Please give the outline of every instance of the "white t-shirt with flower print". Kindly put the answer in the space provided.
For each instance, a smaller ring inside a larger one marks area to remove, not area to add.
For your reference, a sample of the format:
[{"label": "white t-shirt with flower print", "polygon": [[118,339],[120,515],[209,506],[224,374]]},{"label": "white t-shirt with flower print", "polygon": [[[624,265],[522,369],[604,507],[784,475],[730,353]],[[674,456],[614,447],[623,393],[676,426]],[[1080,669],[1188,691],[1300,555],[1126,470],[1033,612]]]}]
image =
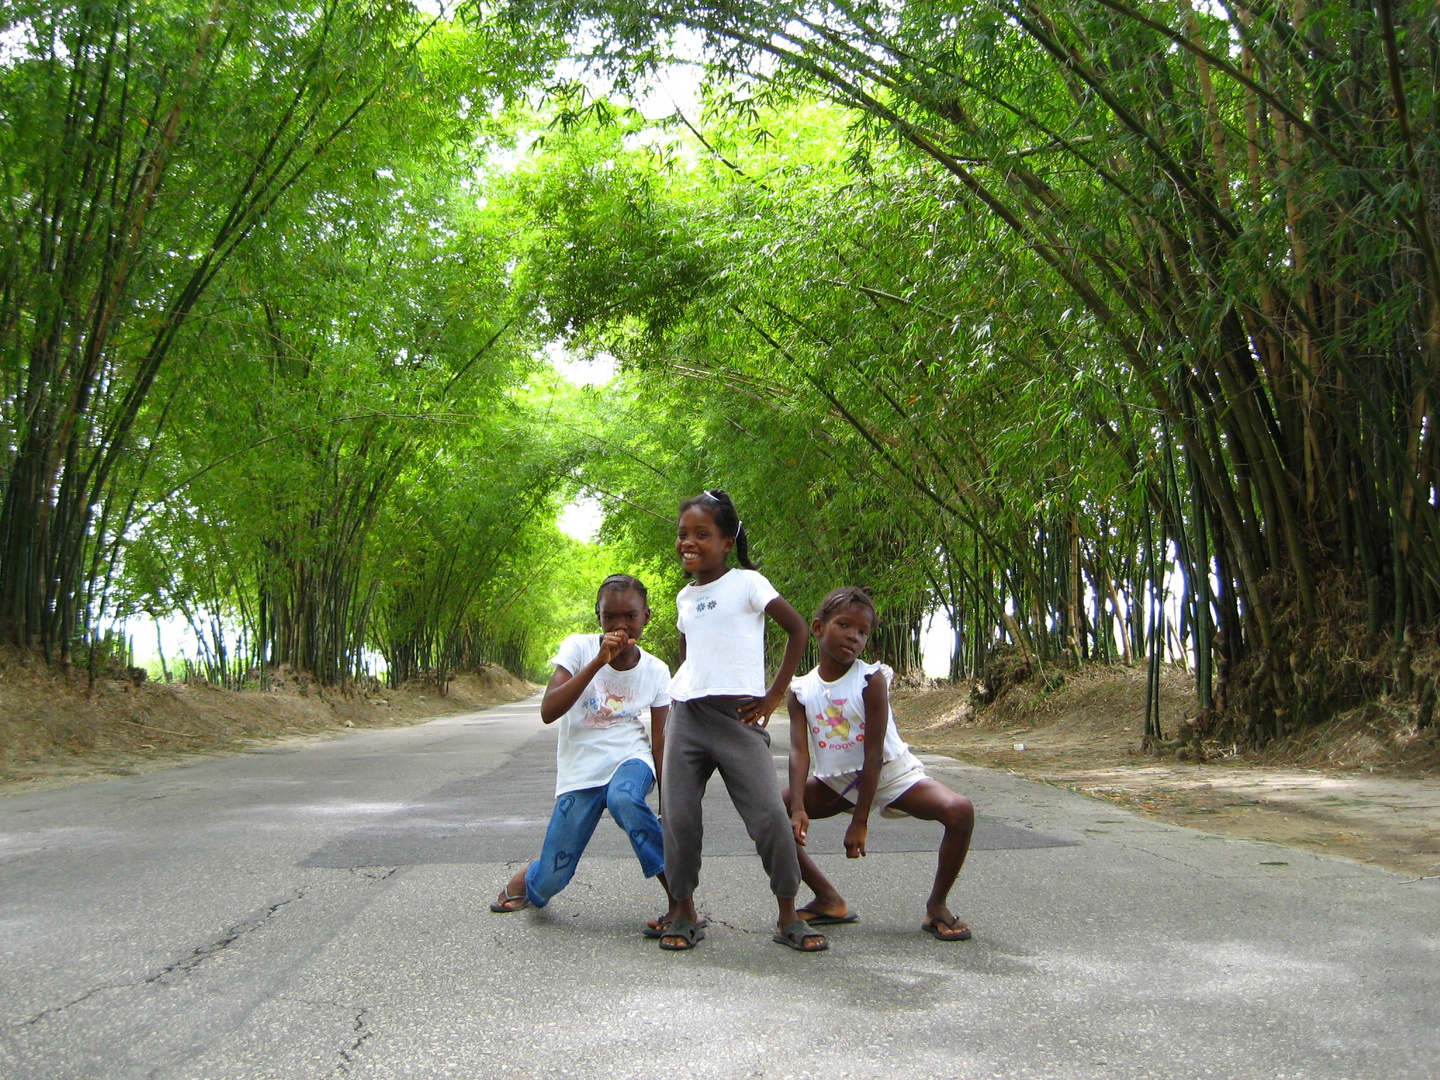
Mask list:
[{"label": "white t-shirt with flower print", "polygon": [[[671,703],[667,688],[671,676],[666,663],[641,649],[640,660],[633,669],[618,671],[607,664],[601,667],[574,706],[561,717],[557,755],[556,797],[567,791],[607,785],[617,769],[628,760],[642,760],[655,772],[649,737],[641,716],[645,710]],[[599,654],[601,634],[571,634],[560,646],[551,663],[576,674]]]}]

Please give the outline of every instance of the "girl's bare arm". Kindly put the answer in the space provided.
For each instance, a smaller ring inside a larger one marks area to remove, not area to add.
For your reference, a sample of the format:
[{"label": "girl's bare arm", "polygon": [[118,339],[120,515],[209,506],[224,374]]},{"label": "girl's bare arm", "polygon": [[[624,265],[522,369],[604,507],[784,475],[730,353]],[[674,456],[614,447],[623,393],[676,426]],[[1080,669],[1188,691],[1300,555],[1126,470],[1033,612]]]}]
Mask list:
[{"label": "girl's bare arm", "polygon": [[808,721],[804,708],[794,693],[789,692],[786,699],[790,722],[789,784],[790,798],[790,817],[796,842],[804,846],[808,832],[809,820],[805,807],[805,788],[808,781],[810,763],[807,727]]},{"label": "girl's bare arm", "polygon": [[651,706],[651,741],[656,773],[656,789],[658,794],[662,780],[663,768],[665,725],[669,709],[668,705],[661,706]]},{"label": "girl's bare arm", "polygon": [[600,669],[607,664],[629,646],[629,636],[622,631],[602,635],[600,650],[596,657],[573,675],[565,668],[558,666],[547,686],[540,708],[541,719],[547,725],[557,720],[573,707]]},{"label": "girl's bare arm", "polygon": [[865,855],[868,835],[868,819],[878,785],[889,715],[888,688],[883,672],[877,671],[867,678],[862,697],[866,716],[864,754],[860,782],[851,824],[847,831],[844,842],[848,858],[857,858]]},{"label": "girl's bare arm", "polygon": [[742,705],[738,711],[742,722],[764,726],[771,715],[784,699],[803,654],[809,631],[804,619],[784,598],[778,596],[768,603],[764,611],[788,634],[786,650],[774,680],[764,697]]}]

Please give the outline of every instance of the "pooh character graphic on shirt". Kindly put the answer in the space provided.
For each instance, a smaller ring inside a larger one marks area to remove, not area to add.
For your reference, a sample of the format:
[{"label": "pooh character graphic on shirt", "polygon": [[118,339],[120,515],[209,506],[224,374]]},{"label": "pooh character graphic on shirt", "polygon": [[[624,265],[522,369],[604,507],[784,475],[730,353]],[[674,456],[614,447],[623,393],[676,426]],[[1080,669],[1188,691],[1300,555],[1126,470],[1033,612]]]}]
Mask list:
[{"label": "pooh character graphic on shirt", "polygon": [[587,702],[583,721],[584,726],[594,728],[606,728],[626,717],[631,710],[627,709],[630,700],[623,694],[601,684],[596,695]]},{"label": "pooh character graphic on shirt", "polygon": [[827,702],[822,713],[816,717],[817,721],[827,729],[822,733],[821,727],[813,727],[813,731],[818,737],[818,745],[822,748],[832,747],[837,748],[844,748],[848,743],[851,727],[850,722],[843,714],[843,706],[848,699],[840,699]]}]

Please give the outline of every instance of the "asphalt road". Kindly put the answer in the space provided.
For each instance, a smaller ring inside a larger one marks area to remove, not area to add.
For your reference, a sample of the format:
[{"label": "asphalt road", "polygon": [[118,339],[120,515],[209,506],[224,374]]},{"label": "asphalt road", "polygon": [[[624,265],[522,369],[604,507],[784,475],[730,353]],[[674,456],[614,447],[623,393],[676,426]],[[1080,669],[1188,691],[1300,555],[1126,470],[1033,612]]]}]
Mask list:
[{"label": "asphalt road", "polygon": [[[572,885],[545,910],[493,916],[486,905],[517,864],[537,851],[552,802],[554,738],[529,702],[406,728],[283,745],[161,772],[0,800],[0,1078],[502,1077],[671,1077],[1404,1078],[1440,1077],[1440,887],[1345,861],[1161,825],[1082,797],[998,773],[931,758],[932,773],[973,797],[981,815],[975,848],[951,903],[976,931],[972,942],[944,945],[918,932],[939,832],[935,825],[876,819],[869,858],[849,863],[839,853],[844,819],[817,823],[813,841],[863,921],[833,931],[830,952],[803,956],[770,942],[774,910],[760,866],[717,779],[707,801],[707,854],[698,901],[713,922],[707,939],[691,954],[665,954],[638,932],[663,899],[606,818]],[[786,746],[785,724],[775,724],[775,748]]]}]

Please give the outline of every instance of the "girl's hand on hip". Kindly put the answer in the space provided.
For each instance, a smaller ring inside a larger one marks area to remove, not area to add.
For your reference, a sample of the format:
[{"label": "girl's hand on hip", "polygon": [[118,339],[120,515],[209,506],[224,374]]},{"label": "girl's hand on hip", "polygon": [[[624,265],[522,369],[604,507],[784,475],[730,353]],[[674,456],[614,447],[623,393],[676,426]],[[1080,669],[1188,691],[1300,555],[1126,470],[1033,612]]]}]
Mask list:
[{"label": "girl's hand on hip", "polygon": [[780,697],[767,693],[764,697],[752,699],[739,706],[738,711],[738,716],[742,723],[759,726],[763,728],[767,726],[770,716],[780,704]]}]

